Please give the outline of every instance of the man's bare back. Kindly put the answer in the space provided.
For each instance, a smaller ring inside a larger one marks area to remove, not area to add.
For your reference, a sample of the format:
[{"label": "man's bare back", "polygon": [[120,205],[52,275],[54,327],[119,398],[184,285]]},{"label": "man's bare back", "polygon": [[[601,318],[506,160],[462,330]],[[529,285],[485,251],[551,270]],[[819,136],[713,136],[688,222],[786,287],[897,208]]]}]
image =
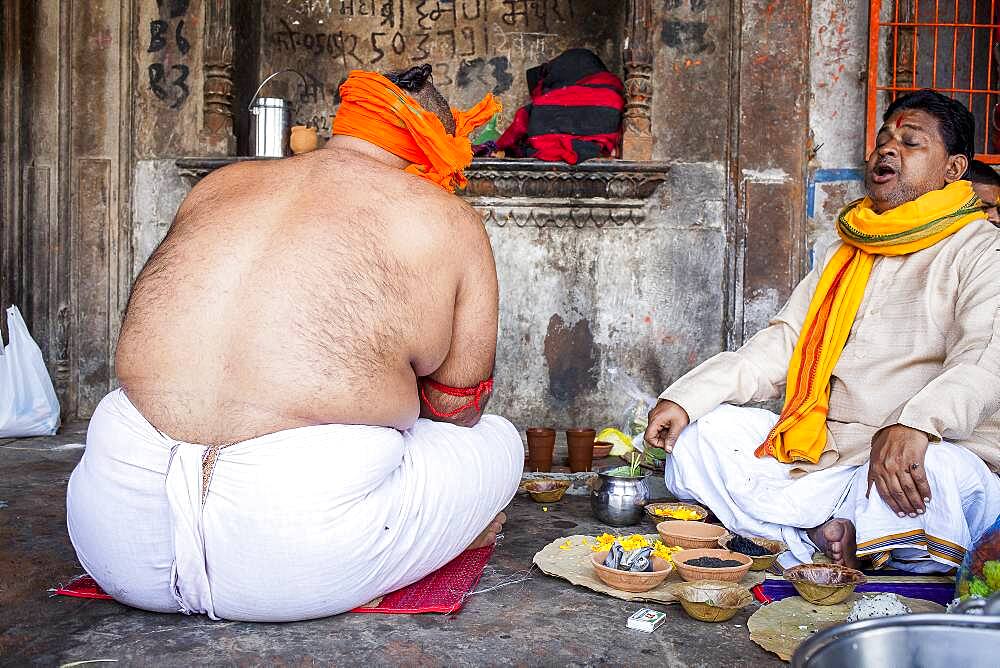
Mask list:
[{"label": "man's bare back", "polygon": [[[243,163],[225,168],[204,179],[182,204],[170,232],[138,277],[131,296],[116,354],[117,375],[130,400],[153,425],[174,439],[201,444],[230,443],[281,430],[319,424],[369,424],[404,429],[422,413],[417,380],[424,376],[457,387],[472,386],[492,374],[497,333],[497,283],[491,248],[478,214],[454,195],[401,170],[407,163],[364,141],[338,135],[322,150],[287,160]],[[429,390],[431,401],[445,409],[465,403]],[[481,411],[470,409],[452,420],[464,424],[475,423]]]}]

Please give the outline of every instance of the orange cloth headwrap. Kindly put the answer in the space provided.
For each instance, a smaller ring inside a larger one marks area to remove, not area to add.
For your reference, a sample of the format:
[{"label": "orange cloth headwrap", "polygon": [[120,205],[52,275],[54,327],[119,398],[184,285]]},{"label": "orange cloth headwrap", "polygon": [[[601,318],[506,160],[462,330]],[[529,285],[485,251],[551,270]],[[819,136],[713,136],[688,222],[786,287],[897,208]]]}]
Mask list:
[{"label": "orange cloth headwrap", "polygon": [[334,135],[348,135],[370,142],[412,163],[405,171],[427,179],[447,190],[463,187],[467,182],[462,170],[472,162],[472,149],[468,135],[500,111],[502,105],[490,94],[468,111],[452,110],[456,125],[455,135],[448,134],[439,118],[433,113],[426,110],[410,95],[378,73],[354,70],[340,88],[341,104],[334,120],[332,130]]}]

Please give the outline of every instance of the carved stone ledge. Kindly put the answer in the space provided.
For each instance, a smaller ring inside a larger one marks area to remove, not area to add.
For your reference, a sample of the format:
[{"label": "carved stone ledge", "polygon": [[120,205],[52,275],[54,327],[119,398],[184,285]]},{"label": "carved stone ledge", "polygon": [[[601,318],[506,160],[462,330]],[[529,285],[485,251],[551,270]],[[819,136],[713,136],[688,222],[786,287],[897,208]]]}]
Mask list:
[{"label": "carved stone ledge", "polygon": [[195,157],[181,158],[175,161],[179,175],[185,178],[192,186],[213,171],[233,163],[245,161],[257,160],[280,159],[278,158],[258,158],[246,156],[236,157],[229,156],[225,157]]},{"label": "carved stone ledge", "polygon": [[[602,161],[594,160],[577,165],[527,160],[476,159],[465,173],[470,183],[458,194],[483,213],[485,222],[490,225],[524,227],[620,227],[640,224],[645,220],[648,200],[669,174],[670,164],[660,162]],[[250,157],[199,157],[178,159],[175,163],[180,174],[194,184],[210,172],[235,162],[259,159]]]},{"label": "carved stone ledge", "polygon": [[563,163],[522,160],[476,159],[465,172],[470,184],[460,194],[465,198],[488,197],[564,198],[605,198],[611,200],[634,199],[643,200],[651,196],[655,190],[667,177],[670,167],[668,163],[613,160],[594,160],[571,166]]},{"label": "carved stone ledge", "polygon": [[589,199],[566,199],[548,200],[475,198],[469,201],[483,216],[484,223],[489,226],[519,228],[613,228],[636,227],[643,223],[646,217],[645,202],[640,200],[617,200],[610,204],[607,200]]}]

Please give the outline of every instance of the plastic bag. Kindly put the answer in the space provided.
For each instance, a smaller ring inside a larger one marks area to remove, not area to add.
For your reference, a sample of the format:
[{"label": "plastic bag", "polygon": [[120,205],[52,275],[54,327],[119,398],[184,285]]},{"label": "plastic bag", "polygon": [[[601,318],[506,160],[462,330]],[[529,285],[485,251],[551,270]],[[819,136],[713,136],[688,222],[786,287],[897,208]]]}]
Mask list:
[{"label": "plastic bag", "polygon": [[39,348],[31,336],[18,308],[12,305],[7,311],[7,319],[10,341],[5,347],[0,339],[0,438],[50,435],[55,434],[60,424],[60,405]]},{"label": "plastic bag", "polygon": [[956,597],[963,599],[970,596],[985,598],[994,593],[1000,592],[1000,516],[994,523],[972,546],[967,552],[956,576]]},{"label": "plastic bag", "polygon": [[657,404],[657,398],[643,391],[635,380],[620,369],[614,366],[608,368],[607,373],[611,383],[615,390],[615,394],[626,399],[626,406],[617,424],[621,431],[632,438],[632,445],[640,451],[644,449],[643,435],[648,425],[648,413]]}]

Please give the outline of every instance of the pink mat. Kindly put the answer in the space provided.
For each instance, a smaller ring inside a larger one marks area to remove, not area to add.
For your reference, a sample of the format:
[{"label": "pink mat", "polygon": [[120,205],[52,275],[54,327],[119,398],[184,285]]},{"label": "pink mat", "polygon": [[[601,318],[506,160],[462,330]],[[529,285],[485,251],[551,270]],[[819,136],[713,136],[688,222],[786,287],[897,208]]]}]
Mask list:
[{"label": "pink mat", "polygon": [[[432,612],[448,614],[458,611],[462,606],[466,595],[476,586],[494,550],[493,545],[464,552],[440,569],[426,576],[417,582],[353,610],[358,613],[413,614]],[[55,595],[104,600],[113,599],[87,574],[75,578],[65,585],[50,591]]]}]

